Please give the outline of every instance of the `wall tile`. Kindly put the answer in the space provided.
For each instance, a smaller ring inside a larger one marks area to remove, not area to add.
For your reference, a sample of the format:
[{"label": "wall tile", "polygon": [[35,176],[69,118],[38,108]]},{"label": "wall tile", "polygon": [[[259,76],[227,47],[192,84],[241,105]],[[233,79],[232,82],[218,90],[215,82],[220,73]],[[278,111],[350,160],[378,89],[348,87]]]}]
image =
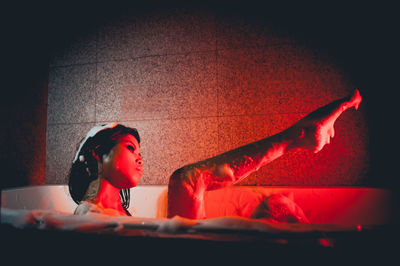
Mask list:
[{"label": "wall tile", "polygon": [[79,123],[77,124],[48,125],[47,128],[46,153],[46,184],[67,184],[69,171],[77,149],[81,140],[85,137],[87,133],[94,125],[94,123]]},{"label": "wall tile", "polygon": [[192,119],[156,120],[148,121],[126,122],[120,122],[125,125],[137,128],[141,138],[141,153],[144,158],[144,173],[140,184],[168,184],[169,176],[177,169],[187,164],[192,163],[217,155],[217,144],[218,140],[217,133],[217,118],[194,118]]},{"label": "wall tile", "polygon": [[320,61],[317,56],[313,56],[306,50],[289,45],[284,46],[268,47],[261,49],[242,49],[218,51],[217,65],[219,94],[219,115],[230,115],[284,113],[307,113],[334,100],[345,96],[354,89],[351,83],[338,71],[328,63]]},{"label": "wall tile", "polygon": [[261,47],[286,44],[294,41],[287,30],[270,21],[269,22],[264,19],[259,17],[249,16],[246,17],[228,13],[218,12],[216,16],[217,47],[218,50],[224,49],[257,47]]},{"label": "wall tile", "polygon": [[189,117],[215,116],[217,112],[216,82],[215,67],[215,53],[199,53],[184,55],[150,57],[126,61],[101,63],[98,67],[98,78],[96,115],[98,121],[120,120],[134,120]]},{"label": "wall tile", "polygon": [[[316,154],[306,150],[300,150],[292,151],[274,161],[258,171],[258,183],[266,185],[356,185],[361,184],[363,179],[369,170],[369,143],[367,126],[363,116],[364,114],[360,107],[360,111],[348,110],[335,122],[335,135],[330,144],[326,145],[323,150]],[[285,129],[304,115],[280,115],[282,121],[288,121],[280,128]],[[263,128],[263,124],[255,122],[258,119],[262,119],[262,115],[253,120],[256,124],[255,131],[268,131]]]},{"label": "wall tile", "polygon": [[68,41],[60,44],[52,51],[49,64],[51,67],[58,66],[65,66],[81,64],[96,63],[96,56],[97,30],[92,29],[90,30],[86,30],[68,39]]},{"label": "wall tile", "polygon": [[[227,117],[219,117],[219,151],[222,152],[228,151],[273,135],[287,128],[301,116],[298,114],[279,114],[274,113],[267,115],[248,115]],[[245,179],[238,184],[245,185],[256,185],[266,183],[278,182],[278,184],[282,185],[279,178],[280,172],[280,166],[273,162],[265,167],[264,171],[261,171],[263,168],[256,172],[250,175]]]},{"label": "wall tile", "polygon": [[140,56],[136,52],[136,48],[134,43],[135,35],[135,19],[124,16],[117,19],[107,21],[101,25],[98,29],[97,54],[97,58],[99,62],[102,62],[112,60],[118,60],[136,57]]},{"label": "wall tile", "polygon": [[146,12],[127,14],[124,18],[105,25],[99,30],[98,55],[98,60],[102,61],[135,58],[152,55],[160,55],[215,50],[215,16],[212,12],[186,9],[170,9],[168,10],[155,10]]},{"label": "wall tile", "polygon": [[[218,149],[217,144],[218,140],[217,133],[217,118],[198,118],[196,119],[158,120],[146,121],[128,122],[120,121],[124,125],[137,128],[141,138],[141,153],[145,161],[144,168],[144,174],[140,184],[168,184],[169,177],[173,171],[187,164],[192,163],[209,158],[218,154]],[[57,184],[67,183],[68,173],[77,148],[80,141],[95,123],[79,124],[49,125],[47,131],[46,168],[46,183]]]},{"label": "wall tile", "polygon": [[[290,152],[270,163],[240,182],[241,185],[342,185],[350,184],[355,185],[360,184],[368,171],[369,171],[368,132],[362,112],[356,112],[353,110],[348,110],[339,118],[335,124],[336,136],[329,145],[325,146],[323,150],[317,154],[311,152],[306,150],[296,150]],[[219,149],[223,152],[278,133],[287,128],[307,114],[270,114],[272,115],[246,116],[239,116],[220,118],[219,129]]]},{"label": "wall tile", "polygon": [[[253,142],[257,140],[254,134],[253,121],[253,117],[243,115],[245,116],[233,116],[219,117],[218,130],[218,147],[219,153],[227,152],[228,151]],[[254,172],[239,183],[244,184],[250,184],[256,180],[257,180],[257,172]]]},{"label": "wall tile", "polygon": [[218,130],[218,134],[219,152],[222,153],[239,147],[247,144],[257,140],[254,136],[254,132],[252,118],[251,116],[234,116],[228,117],[219,117]]},{"label": "wall tile", "polygon": [[95,103],[96,99],[95,88],[96,66],[91,64],[86,65],[79,65],[67,67],[55,67],[50,69],[48,91],[48,99],[47,120],[48,124],[61,123],[74,123],[95,121]]}]

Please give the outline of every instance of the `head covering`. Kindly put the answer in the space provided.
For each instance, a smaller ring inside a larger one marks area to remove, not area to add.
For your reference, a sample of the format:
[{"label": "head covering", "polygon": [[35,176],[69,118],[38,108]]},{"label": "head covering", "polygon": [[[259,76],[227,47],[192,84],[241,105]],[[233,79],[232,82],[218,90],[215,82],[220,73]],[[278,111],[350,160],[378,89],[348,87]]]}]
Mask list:
[{"label": "head covering", "polygon": [[73,161],[74,163],[79,159],[79,155],[82,148],[85,143],[89,138],[94,136],[99,132],[106,129],[113,128],[119,124],[115,122],[111,123],[102,125],[94,126],[87,134],[80,144],[78,151],[76,153],[75,157]]}]

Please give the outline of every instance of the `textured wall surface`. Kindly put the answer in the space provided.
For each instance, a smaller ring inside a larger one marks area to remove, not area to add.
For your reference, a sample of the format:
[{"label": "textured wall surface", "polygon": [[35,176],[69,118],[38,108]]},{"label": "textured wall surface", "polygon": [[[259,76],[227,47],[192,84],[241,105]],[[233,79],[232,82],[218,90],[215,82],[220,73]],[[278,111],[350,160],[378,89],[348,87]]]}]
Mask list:
[{"label": "textured wall surface", "polygon": [[[67,175],[78,143],[92,126],[113,121],[137,128],[142,138],[141,149],[145,161],[144,174],[140,184],[167,184],[169,175],[176,169],[185,164],[201,160],[279,132],[313,110],[353,91],[355,84],[337,60],[327,52],[308,45],[307,40],[262,19],[201,9],[170,9],[164,10],[129,13],[99,23],[63,45],[53,54],[49,72],[46,155],[46,184],[67,184]],[[364,108],[361,104],[359,111],[349,110],[336,121],[336,135],[331,144],[317,154],[306,151],[296,151],[278,159],[247,178],[241,184],[276,185],[363,185],[369,168],[368,129]]]}]

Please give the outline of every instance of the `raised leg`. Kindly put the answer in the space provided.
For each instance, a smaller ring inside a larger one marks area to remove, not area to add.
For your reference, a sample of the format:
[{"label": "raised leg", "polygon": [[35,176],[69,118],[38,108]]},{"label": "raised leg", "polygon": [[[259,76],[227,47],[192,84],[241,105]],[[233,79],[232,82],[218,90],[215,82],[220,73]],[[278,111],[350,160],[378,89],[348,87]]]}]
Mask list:
[{"label": "raised leg", "polygon": [[338,100],[316,110],[305,117],[287,129],[277,134],[235,149],[211,158],[182,167],[173,173],[170,178],[168,188],[168,218],[177,215],[188,218],[197,219],[205,218],[204,199],[204,192],[229,186],[239,182],[253,172],[294,148],[303,148],[310,149],[316,152],[320,151],[326,144],[330,142],[330,138],[334,136],[334,124],[338,117],[346,110],[351,107],[357,108],[361,101],[361,97],[357,89],[353,94],[349,96]]}]

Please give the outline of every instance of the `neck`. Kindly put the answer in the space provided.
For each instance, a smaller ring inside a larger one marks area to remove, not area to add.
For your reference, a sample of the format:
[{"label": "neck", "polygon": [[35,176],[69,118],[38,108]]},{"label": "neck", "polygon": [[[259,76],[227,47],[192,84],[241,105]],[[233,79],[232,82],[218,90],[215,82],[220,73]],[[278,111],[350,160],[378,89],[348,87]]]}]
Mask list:
[{"label": "neck", "polygon": [[120,211],[124,211],[121,204],[121,201],[119,193],[120,189],[115,187],[103,178],[101,178],[100,181],[98,192],[94,200],[95,200],[96,204],[104,208],[114,209]]}]

